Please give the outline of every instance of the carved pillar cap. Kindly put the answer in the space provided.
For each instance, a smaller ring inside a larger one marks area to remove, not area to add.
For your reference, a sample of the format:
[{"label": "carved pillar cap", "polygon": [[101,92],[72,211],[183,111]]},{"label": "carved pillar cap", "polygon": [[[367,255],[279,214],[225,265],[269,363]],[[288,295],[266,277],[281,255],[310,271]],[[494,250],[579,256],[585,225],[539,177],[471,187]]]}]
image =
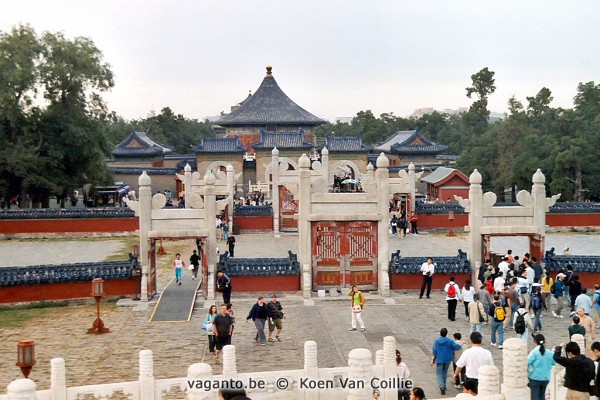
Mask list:
[{"label": "carved pillar cap", "polygon": [[322,155],[328,155],[329,153],[328,149],[325,147],[324,146],[321,152]]},{"label": "carved pillar cap", "polygon": [[310,160],[307,156],[306,153],[303,153],[299,160],[298,164],[299,168],[303,168],[307,169],[310,168]]},{"label": "carved pillar cap", "polygon": [[191,167],[187,162],[184,168],[184,172],[191,172]]},{"label": "carved pillar cap", "polygon": [[142,186],[150,186],[151,184],[151,179],[149,175],[148,175],[146,171],[143,171],[138,180],[139,185]]},{"label": "carved pillar cap", "polygon": [[408,168],[409,171],[413,171],[415,170],[415,166],[414,163],[410,162]]},{"label": "carved pillar cap", "polygon": [[389,167],[389,160],[382,151],[381,153],[377,159],[376,164],[378,168],[385,168]]},{"label": "carved pillar cap", "polygon": [[205,184],[210,185],[214,185],[216,181],[215,175],[210,171],[208,171],[204,178]]},{"label": "carved pillar cap", "polygon": [[272,156],[278,156],[279,154],[279,150],[275,147],[274,147],[271,153],[272,153]]},{"label": "carved pillar cap", "polygon": [[374,165],[373,167],[372,163],[369,163],[367,167],[367,171],[374,171]]},{"label": "carved pillar cap", "polygon": [[541,170],[542,169],[537,169],[537,171],[535,173],[532,178],[532,182],[535,184],[544,184],[545,182],[545,177]]},{"label": "carved pillar cap", "polygon": [[233,168],[232,164],[227,164],[226,168],[226,172],[234,172],[234,168]]},{"label": "carved pillar cap", "polygon": [[471,184],[481,184],[482,182],[482,177],[478,170],[476,169],[474,169],[474,170],[470,176],[469,179]]}]

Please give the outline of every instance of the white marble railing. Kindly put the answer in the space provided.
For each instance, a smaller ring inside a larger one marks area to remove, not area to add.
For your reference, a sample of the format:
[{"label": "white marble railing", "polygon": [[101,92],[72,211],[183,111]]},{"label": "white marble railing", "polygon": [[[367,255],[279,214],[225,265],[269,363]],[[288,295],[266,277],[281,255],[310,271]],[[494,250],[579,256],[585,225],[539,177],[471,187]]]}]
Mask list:
[{"label": "white marble railing", "polygon": [[[396,338],[389,336],[384,338],[383,349],[376,352],[374,365],[372,353],[366,349],[355,349],[350,352],[347,367],[319,368],[317,362],[317,344],[313,341],[306,341],[304,347],[304,368],[295,370],[244,373],[237,373],[235,346],[225,346],[223,353],[223,374],[213,376],[212,366],[202,363],[192,364],[188,369],[186,377],[167,379],[155,379],[153,357],[151,350],[141,350],[139,358],[139,377],[137,381],[112,383],[74,387],[67,387],[65,363],[63,359],[52,359],[51,364],[51,389],[37,391],[35,382],[28,379],[19,379],[9,383],[6,394],[0,396],[0,400],[78,400],[90,395],[97,399],[114,397],[138,400],[159,400],[173,397],[173,391],[180,392],[176,397],[181,398],[181,392],[190,400],[217,399],[218,387],[214,386],[216,381],[220,386],[225,382],[244,386],[249,397],[255,400],[275,399],[322,400],[363,400],[372,398],[372,383],[374,378],[379,383],[392,380],[396,377],[395,353]],[[509,400],[526,399],[530,397],[527,381],[527,348],[524,340],[514,338],[505,340],[503,354],[504,372],[502,381],[497,367],[484,365],[480,370],[479,397],[483,400]],[[561,378],[561,369],[555,368],[548,392],[552,400],[561,400],[565,398]],[[397,398],[396,388],[382,389],[380,399],[389,400]],[[464,396],[459,393],[457,400]]]}]

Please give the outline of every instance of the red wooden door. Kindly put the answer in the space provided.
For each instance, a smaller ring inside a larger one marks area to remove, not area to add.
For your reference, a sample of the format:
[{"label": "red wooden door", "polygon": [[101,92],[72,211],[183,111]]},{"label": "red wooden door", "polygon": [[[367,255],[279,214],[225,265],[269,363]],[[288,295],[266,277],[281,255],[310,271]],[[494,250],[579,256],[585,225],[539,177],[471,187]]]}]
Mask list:
[{"label": "red wooden door", "polygon": [[377,222],[356,221],[358,222],[316,222],[312,224],[312,242],[313,255],[312,259],[313,275],[313,289],[324,289],[337,287],[342,288],[349,288],[353,285],[357,285],[362,290],[372,290],[377,289]]},{"label": "red wooden door", "polygon": [[299,213],[298,212],[298,201],[293,199],[295,198],[292,193],[288,191],[286,187],[280,184],[279,189],[279,202],[280,208],[279,212],[280,216],[280,231],[298,231],[298,222],[295,218],[295,214]]}]

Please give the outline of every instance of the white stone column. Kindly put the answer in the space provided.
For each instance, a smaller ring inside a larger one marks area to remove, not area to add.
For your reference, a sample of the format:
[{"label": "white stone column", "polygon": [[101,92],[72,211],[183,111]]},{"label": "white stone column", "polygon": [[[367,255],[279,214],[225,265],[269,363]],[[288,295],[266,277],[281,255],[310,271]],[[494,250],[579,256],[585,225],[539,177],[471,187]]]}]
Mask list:
[{"label": "white stone column", "polygon": [[[323,174],[322,176],[325,180],[327,182],[328,192],[332,189],[333,185],[332,178],[331,180],[332,174],[331,170],[330,172],[329,152],[327,148],[323,147],[321,151],[321,162]],[[355,178],[358,179],[358,177]]]},{"label": "white stone column", "polygon": [[372,398],[371,380],[373,376],[372,353],[367,349],[359,348],[350,350],[348,364],[349,368],[348,375],[348,381],[352,382],[353,388],[349,389],[347,400],[363,400]]},{"label": "white stone column", "polygon": [[312,287],[312,251],[311,228],[311,224],[308,220],[311,210],[311,180],[310,161],[305,153],[300,158],[298,163],[299,169],[299,217],[298,221],[299,241],[299,251],[298,258],[303,271],[302,288],[304,298],[310,298]]},{"label": "white stone column", "polygon": [[379,367],[383,367],[384,365],[384,351],[382,350],[376,350],[376,354],[375,358],[376,360],[375,365]]},{"label": "white stone column", "polygon": [[389,271],[389,224],[389,193],[390,189],[389,180],[389,161],[383,151],[377,159],[377,168],[375,174],[377,185],[377,193],[379,214],[381,218],[377,225],[378,229],[377,247],[378,247],[377,257],[378,273],[378,290],[380,295],[385,296],[390,296]]},{"label": "white stone column", "polygon": [[476,267],[478,262],[480,266],[483,264],[482,255],[482,239],[481,230],[483,219],[482,213],[483,205],[483,192],[481,184],[482,180],[481,175],[476,168],[469,177],[470,181],[469,198],[470,206],[469,215],[468,256],[472,272],[472,282],[477,282]]},{"label": "white stone column", "polygon": [[496,395],[500,394],[500,374],[497,366],[485,365],[479,368],[478,375],[478,395],[486,396],[491,395]]},{"label": "white stone column", "polygon": [[[577,343],[580,349],[581,354],[587,355],[586,353],[585,338],[583,335],[579,334],[575,334],[571,336],[571,341]],[[564,346],[563,349],[564,351]]]},{"label": "white stone column", "polygon": [[208,276],[208,288],[207,299],[211,300],[215,300],[215,279],[217,259],[216,252],[217,242],[216,219],[216,205],[215,184],[216,178],[209,169],[204,178],[204,196],[205,218],[205,226],[208,232],[208,236],[206,241],[205,254],[207,258]]},{"label": "white stone column", "polygon": [[51,388],[50,388],[52,400],[66,400],[67,398],[66,374],[65,361],[63,358],[55,358],[51,360]]},{"label": "white stone column", "polygon": [[527,355],[527,343],[521,339],[517,338],[511,338],[504,341],[503,358],[503,382],[501,386],[501,393],[505,396],[505,400],[530,399],[530,390],[528,386]]},{"label": "white stone column", "polygon": [[226,345],[223,349],[223,375],[227,378],[232,378],[237,377],[236,356],[236,351],[234,345]]},{"label": "white stone column", "polygon": [[152,212],[152,200],[151,179],[147,174],[145,170],[138,179],[139,187],[139,206],[138,213],[140,229],[139,228],[140,242],[140,251],[142,271],[146,270],[146,274],[142,273],[141,286],[140,292],[142,301],[150,301],[147,285],[148,287],[149,259],[149,252],[150,248],[149,243],[149,232],[152,228],[151,214]]},{"label": "white stone column", "polygon": [[[408,167],[409,186],[410,196],[410,206],[411,212],[416,212],[416,180],[415,165],[411,162]],[[408,214],[407,217],[408,219]]]},{"label": "white stone column", "polygon": [[192,177],[191,168],[189,164],[186,164],[184,168],[184,180],[185,178],[184,185],[184,197],[185,208],[191,208],[190,201],[192,193]]},{"label": "white stone column", "polygon": [[226,167],[227,186],[228,198],[228,203],[227,222],[229,226],[229,231],[232,235],[233,231],[233,218],[234,206],[235,184],[235,172],[233,167],[230,163]]},{"label": "white stone column", "polygon": [[[196,363],[189,366],[187,376],[187,381],[190,382],[205,381],[212,380],[212,368],[209,364],[203,363]],[[207,391],[203,388],[194,386],[190,388],[188,383],[187,388],[187,400],[206,400],[215,398],[217,391],[212,391],[214,390]]]},{"label": "white stone column", "polygon": [[[317,343],[314,341],[306,341],[304,344],[304,377],[310,380],[318,380],[319,378],[318,360]],[[305,389],[304,388],[303,393],[300,397],[306,400],[319,400],[319,390]]]},{"label": "white stone column", "polygon": [[150,350],[142,350],[139,354],[139,386],[140,400],[154,400],[155,388],[155,381],[153,373],[153,352]]},{"label": "white stone column", "polygon": [[545,177],[541,170],[538,168],[532,178],[533,183],[531,192],[533,204],[533,216],[534,224],[537,229],[537,234],[541,235],[540,240],[540,254],[531,254],[531,256],[535,256],[539,261],[544,254],[544,237],[546,229],[546,198]]},{"label": "white stone column", "polygon": [[36,400],[36,390],[37,386],[35,382],[29,379],[18,379],[11,382],[7,387],[7,394],[9,400]]},{"label": "white stone column", "polygon": [[279,176],[279,150],[275,147],[272,151],[271,174],[272,196],[273,218],[273,227],[275,237],[279,236],[280,230],[280,211]]},{"label": "white stone column", "polygon": [[[383,365],[384,377],[386,380],[395,378],[397,377],[396,370],[396,338],[393,336],[386,336],[383,340]],[[397,399],[397,388],[381,390],[381,393],[384,399],[387,400]]]}]

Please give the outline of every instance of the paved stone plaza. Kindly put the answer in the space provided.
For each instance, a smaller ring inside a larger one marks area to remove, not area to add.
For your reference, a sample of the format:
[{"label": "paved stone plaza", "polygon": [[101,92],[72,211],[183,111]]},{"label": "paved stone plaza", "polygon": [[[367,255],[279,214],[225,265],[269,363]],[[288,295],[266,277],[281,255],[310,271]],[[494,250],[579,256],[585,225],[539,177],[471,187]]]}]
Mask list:
[{"label": "paved stone plaza", "polygon": [[[216,366],[208,352],[207,339],[200,327],[208,305],[198,299],[191,323],[148,323],[154,306],[118,307],[113,304],[103,306],[103,319],[112,332],[102,336],[93,336],[85,334],[95,318],[95,308],[91,303],[60,308],[0,312],[0,322],[4,323],[0,333],[0,392],[4,392],[9,382],[19,377],[19,369],[15,366],[17,341],[23,339],[33,339],[36,343],[36,356],[38,363],[31,376],[42,390],[49,387],[50,358],[65,357],[67,368],[67,385],[72,386],[110,382],[136,380],[138,375],[138,352],[143,349],[154,350],[155,377],[159,379],[185,376],[188,366],[195,362],[207,362],[213,365],[215,375],[221,372],[221,366]],[[367,294],[367,303],[363,315],[367,328],[366,332],[349,332],[351,314],[348,297],[332,298],[313,298],[315,306],[306,306],[299,293],[282,293],[280,300],[289,316],[284,323],[283,341],[262,347],[254,343],[254,325],[245,323],[245,318],[255,299],[254,295],[236,293],[234,279],[232,300],[237,316],[233,342],[237,350],[239,372],[263,370],[296,369],[303,367],[303,342],[314,339],[318,344],[320,367],[346,366],[349,350],[361,347],[374,351],[382,348],[383,337],[393,334],[416,383],[424,387],[428,397],[440,397],[435,378],[435,369],[429,365],[432,344],[441,327],[447,327],[450,333],[458,331],[468,338],[469,326],[463,317],[452,323],[446,319],[446,304],[441,291],[434,292],[431,300],[419,300],[416,292],[395,291],[392,296],[395,304],[386,304],[381,297]],[[401,248],[404,255],[409,256],[454,254],[465,242],[464,238],[448,238],[443,235],[423,235],[409,237],[403,241],[392,239],[391,249]],[[243,257],[286,256],[288,248],[294,250],[297,236],[288,234],[274,240],[271,235],[239,235],[235,254]],[[561,248],[566,244],[577,254],[598,254],[598,235],[554,235],[548,237],[547,244]],[[190,242],[165,242],[169,255],[159,258],[159,291],[172,277],[171,261],[175,252],[190,254],[194,244]],[[547,314],[542,320],[548,345],[552,346],[568,339],[567,328],[570,323],[569,317],[558,321]],[[496,348],[491,348],[497,366],[501,368],[501,352]],[[488,325],[484,329],[484,347],[489,348],[490,329]],[[518,254],[523,251],[518,243],[512,240],[508,243]],[[48,262],[53,262],[52,254],[60,251],[61,241],[47,257]],[[457,394],[448,380],[448,398]],[[6,322],[8,313],[19,317],[17,321]],[[21,242],[29,244],[31,252],[37,242]],[[457,315],[465,315],[460,303]],[[506,337],[514,337],[514,333],[508,333]]]}]

